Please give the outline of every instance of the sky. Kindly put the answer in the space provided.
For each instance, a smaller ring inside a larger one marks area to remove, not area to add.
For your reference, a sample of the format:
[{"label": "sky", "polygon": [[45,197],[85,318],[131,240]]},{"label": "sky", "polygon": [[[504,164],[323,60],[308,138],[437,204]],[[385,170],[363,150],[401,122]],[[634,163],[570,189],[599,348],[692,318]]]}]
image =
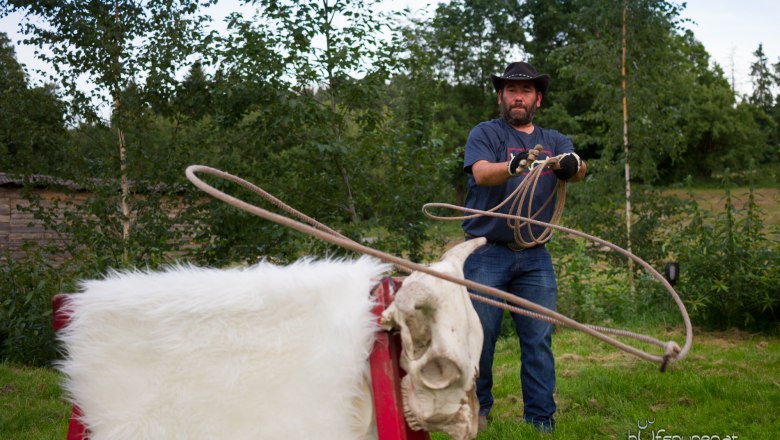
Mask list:
[{"label": "sky", "polygon": [[703,43],[711,58],[723,68],[727,78],[731,81],[733,72],[735,89],[742,94],[748,94],[753,90],[749,75],[750,66],[755,60],[754,53],[760,44],[763,44],[763,50],[770,65],[780,61],[780,27],[777,22],[780,18],[780,0],[689,0],[681,16],[693,21],[684,26],[692,30],[697,40]]},{"label": "sky", "polygon": [[[751,63],[755,60],[753,53],[761,43],[770,65],[780,61],[780,27],[777,23],[780,18],[780,0],[689,0],[681,18],[690,19],[684,26],[692,30],[696,38],[703,43],[713,62],[717,62],[723,69],[728,80],[733,83],[740,95],[750,93],[752,85],[749,75]],[[16,45],[16,53],[18,61],[26,66],[33,82],[41,79],[30,70],[35,69],[48,69],[45,65],[35,59],[33,47]],[[382,8],[387,10],[398,9],[408,6],[419,15],[425,12],[424,6],[427,2],[435,4],[437,0],[421,1],[403,0],[385,0]],[[5,32],[15,44],[24,37],[17,32],[20,18],[17,14],[0,19],[0,32]],[[216,9],[212,15],[216,17],[220,11]],[[232,3],[224,0],[218,4]]]}]

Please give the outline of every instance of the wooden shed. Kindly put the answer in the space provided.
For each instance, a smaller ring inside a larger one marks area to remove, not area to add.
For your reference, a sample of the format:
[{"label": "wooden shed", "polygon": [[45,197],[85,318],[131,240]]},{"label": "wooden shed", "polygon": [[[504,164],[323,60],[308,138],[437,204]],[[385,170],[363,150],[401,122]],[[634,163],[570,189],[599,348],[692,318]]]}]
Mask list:
[{"label": "wooden shed", "polygon": [[65,201],[70,200],[78,203],[86,198],[88,194],[74,182],[43,175],[35,175],[23,177],[0,173],[0,260],[9,256],[14,259],[23,257],[26,253],[24,249],[25,245],[40,246],[61,242],[67,238],[45,228],[43,222],[34,218],[34,214],[27,209],[31,204],[25,193],[40,199],[42,206],[49,208],[53,206],[58,202],[61,206]]}]

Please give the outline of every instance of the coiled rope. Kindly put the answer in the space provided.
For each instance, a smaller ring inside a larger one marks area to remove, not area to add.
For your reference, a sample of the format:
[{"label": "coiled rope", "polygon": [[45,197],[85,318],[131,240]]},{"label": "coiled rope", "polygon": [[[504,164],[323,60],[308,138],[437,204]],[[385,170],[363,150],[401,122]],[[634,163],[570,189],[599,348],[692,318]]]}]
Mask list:
[{"label": "coiled rope", "polygon": [[[613,249],[634,260],[647,270],[665,286],[675,300],[683,317],[686,333],[685,342],[682,348],[673,341],[664,342],[649,336],[636,334],[632,332],[582,324],[557,312],[498,289],[478,283],[439,272],[428,267],[366,246],[354,241],[310,217],[296,210],[257,186],[241,178],[211,167],[200,165],[191,165],[186,170],[186,176],[194,185],[206,193],[224,202],[265,219],[315,237],[346,249],[372,256],[410,272],[419,271],[494,297],[510,304],[470,293],[472,299],[514,312],[552,323],[566,326],[583,332],[647,361],[659,364],[661,372],[665,371],[668,364],[684,358],[692,346],[692,332],[690,320],[681,300],[669,283],[646,262],[613,244],[587,234],[553,224],[519,216],[513,216],[494,212],[488,213],[448,204],[435,203],[425,205],[424,210],[435,207],[454,209],[476,215],[490,215],[554,229],[585,238]],[[274,213],[229,195],[207,184],[197,177],[196,173],[204,173],[227,180],[252,191],[301,221]],[[610,337],[607,333],[634,338],[664,348],[664,354],[659,356],[629,345]],[[530,174],[542,171],[544,167],[538,166]],[[451,221],[459,217],[441,217]]]}]

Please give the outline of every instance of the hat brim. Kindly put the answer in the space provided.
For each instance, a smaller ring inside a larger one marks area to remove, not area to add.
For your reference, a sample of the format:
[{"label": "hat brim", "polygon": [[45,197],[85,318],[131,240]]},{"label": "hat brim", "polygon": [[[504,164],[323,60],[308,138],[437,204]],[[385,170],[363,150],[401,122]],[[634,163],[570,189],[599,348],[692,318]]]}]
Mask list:
[{"label": "hat brim", "polygon": [[541,74],[537,76],[516,76],[506,77],[494,75],[490,75],[496,92],[500,91],[506,81],[518,81],[529,80],[534,81],[536,89],[544,95],[547,93],[550,77],[546,74]]}]

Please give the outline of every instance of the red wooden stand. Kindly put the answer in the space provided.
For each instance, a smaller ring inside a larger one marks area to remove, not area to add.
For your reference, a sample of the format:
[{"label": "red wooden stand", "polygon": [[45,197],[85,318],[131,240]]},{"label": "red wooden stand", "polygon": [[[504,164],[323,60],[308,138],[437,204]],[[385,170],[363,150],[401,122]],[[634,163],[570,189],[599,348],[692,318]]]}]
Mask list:
[{"label": "red wooden stand", "polygon": [[[379,330],[376,334],[374,345],[370,358],[370,364],[378,440],[429,440],[429,434],[424,431],[413,431],[405,421],[400,383],[405,373],[399,366],[399,357],[401,350],[401,344],[400,335]],[[386,278],[371,292],[378,302],[373,311],[379,320],[383,311],[392,303],[395,290],[401,286],[402,280],[398,278]]]},{"label": "red wooden stand", "polygon": [[[70,311],[65,307],[66,301],[66,295],[62,294],[58,294],[52,298],[53,320],[52,324],[55,332],[60,330],[67,326],[69,321]],[[74,405],[72,411],[69,422],[66,440],[87,440],[86,428],[82,423],[80,419],[81,415],[80,409]]]},{"label": "red wooden stand", "polygon": [[[401,350],[400,335],[378,330],[370,358],[370,364],[378,440],[430,440],[429,434],[424,431],[414,431],[407,425],[403,413],[403,404],[400,386],[401,379],[405,373],[399,366],[399,357]],[[395,291],[401,284],[402,280],[397,278],[385,278],[372,292],[378,302],[373,312],[379,320],[382,313],[392,302]],[[53,327],[56,332],[68,325],[70,312],[65,305],[66,295],[61,294],[53,297]],[[66,440],[88,440],[86,427],[80,421],[81,412],[78,407],[74,405],[71,415]]]}]

